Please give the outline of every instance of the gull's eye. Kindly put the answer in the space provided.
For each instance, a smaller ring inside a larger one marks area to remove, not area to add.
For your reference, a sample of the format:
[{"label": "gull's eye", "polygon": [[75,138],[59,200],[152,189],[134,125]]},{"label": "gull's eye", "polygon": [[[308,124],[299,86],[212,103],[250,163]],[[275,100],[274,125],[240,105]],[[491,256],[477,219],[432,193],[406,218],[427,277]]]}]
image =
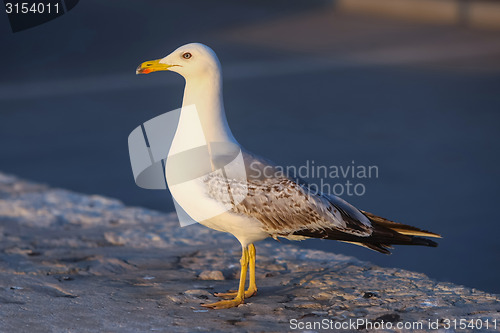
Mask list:
[{"label": "gull's eye", "polygon": [[192,56],[192,54],[188,52],[185,53],[181,56],[185,59],[190,59]]}]

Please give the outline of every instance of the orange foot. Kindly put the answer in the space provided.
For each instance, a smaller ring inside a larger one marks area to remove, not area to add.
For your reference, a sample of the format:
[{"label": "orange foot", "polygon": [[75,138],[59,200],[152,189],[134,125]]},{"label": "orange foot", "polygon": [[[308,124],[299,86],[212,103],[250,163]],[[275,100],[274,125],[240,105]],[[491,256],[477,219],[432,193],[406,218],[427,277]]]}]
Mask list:
[{"label": "orange foot", "polygon": [[226,309],[239,306],[239,305],[244,303],[243,299],[239,297],[229,300],[224,300],[213,303],[207,304],[202,304],[203,307],[205,307],[213,309]]}]

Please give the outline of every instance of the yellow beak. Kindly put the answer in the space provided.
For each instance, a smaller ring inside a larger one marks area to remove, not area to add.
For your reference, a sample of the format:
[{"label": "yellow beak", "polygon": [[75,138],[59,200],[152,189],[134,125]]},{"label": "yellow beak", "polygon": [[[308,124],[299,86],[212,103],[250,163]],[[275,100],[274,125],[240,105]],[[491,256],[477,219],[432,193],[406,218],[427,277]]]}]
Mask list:
[{"label": "yellow beak", "polygon": [[169,70],[167,69],[173,66],[171,65],[160,63],[161,58],[157,60],[147,61],[138,66],[136,70],[136,74],[148,74],[152,72]]}]

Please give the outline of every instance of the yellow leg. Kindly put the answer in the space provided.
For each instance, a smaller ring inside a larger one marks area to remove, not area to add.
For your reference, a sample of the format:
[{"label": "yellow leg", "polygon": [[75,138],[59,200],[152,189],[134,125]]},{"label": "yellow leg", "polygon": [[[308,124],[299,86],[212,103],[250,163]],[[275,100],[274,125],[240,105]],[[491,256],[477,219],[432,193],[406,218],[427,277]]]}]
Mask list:
[{"label": "yellow leg", "polygon": [[[248,246],[249,262],[249,286],[245,293],[245,298],[249,298],[257,293],[257,289],[255,275],[255,270],[256,254],[255,247],[252,243]],[[230,291],[226,293],[216,293],[215,296],[224,298],[228,298],[235,297],[238,293],[235,291]]]},{"label": "yellow leg", "polygon": [[256,252],[255,247],[252,243],[248,246],[249,258],[250,256],[249,267],[249,285],[248,289],[245,293],[245,297],[250,297],[256,294],[257,292],[256,280],[255,276],[256,264]]},{"label": "yellow leg", "polygon": [[235,307],[243,303],[244,303],[245,293],[245,286],[247,271],[249,260],[249,254],[247,248],[243,247],[242,250],[242,256],[240,260],[241,268],[240,279],[238,291],[235,298],[231,300],[224,300],[217,302],[209,304],[202,304],[202,306],[207,307],[214,309],[223,309]]}]

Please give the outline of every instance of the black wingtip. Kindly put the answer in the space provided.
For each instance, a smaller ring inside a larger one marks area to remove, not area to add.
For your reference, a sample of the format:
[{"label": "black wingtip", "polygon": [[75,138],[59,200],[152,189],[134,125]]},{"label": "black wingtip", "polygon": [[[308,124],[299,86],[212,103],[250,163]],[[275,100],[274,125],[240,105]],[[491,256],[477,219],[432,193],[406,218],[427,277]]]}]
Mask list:
[{"label": "black wingtip", "polygon": [[413,236],[412,239],[412,245],[419,245],[431,247],[437,247],[438,245],[438,243],[426,238]]}]

